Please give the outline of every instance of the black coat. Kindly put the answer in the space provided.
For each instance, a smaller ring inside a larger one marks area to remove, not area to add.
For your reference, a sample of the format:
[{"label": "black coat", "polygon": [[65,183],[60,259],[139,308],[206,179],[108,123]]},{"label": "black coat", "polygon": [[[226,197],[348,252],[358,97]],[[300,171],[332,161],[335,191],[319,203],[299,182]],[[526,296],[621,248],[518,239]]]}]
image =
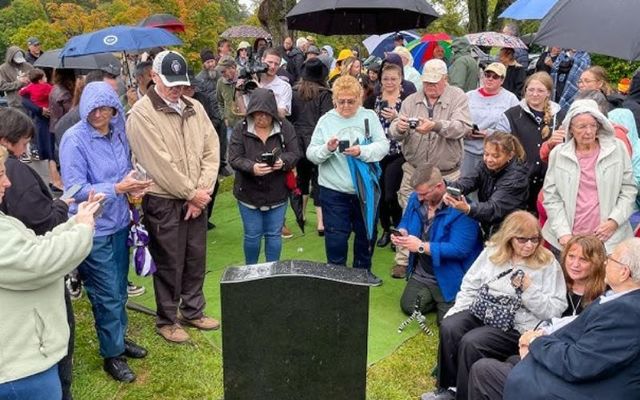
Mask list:
[{"label": "black coat", "polygon": [[515,94],[518,99],[521,99],[523,96],[523,92],[524,84],[526,80],[527,76],[527,71],[525,67],[521,66],[511,65],[507,67],[507,72],[503,84],[503,88],[510,91]]},{"label": "black coat", "polygon": [[289,118],[293,125],[299,141],[301,152],[305,153],[316,125],[320,117],[333,108],[332,97],[332,93],[330,89],[321,87],[317,96],[310,100],[303,100],[300,95],[296,87],[294,86],[292,96],[292,105],[291,114]]},{"label": "black coat", "polygon": [[68,219],[68,205],[60,200],[53,200],[48,188],[37,172],[11,155],[5,163],[6,175],[13,184],[6,191],[0,207],[2,212],[19,220],[38,235],[43,235]]},{"label": "black coat", "polygon": [[637,128],[640,130],[640,71],[633,76],[630,88],[629,94],[626,99],[623,103],[623,107],[631,110],[634,116]]},{"label": "black coat", "polygon": [[[235,126],[229,147],[229,163],[236,172],[234,186],[234,196],[241,202],[257,207],[278,205],[287,199],[289,191],[285,184],[285,176],[288,171],[293,169],[298,161],[302,156],[293,125],[286,120],[278,121],[277,105],[272,91],[265,89],[255,89],[251,95],[247,111],[247,116],[259,111],[269,113],[273,118],[273,124],[280,124],[280,132],[271,134],[264,143],[257,135],[248,131],[250,116],[244,119]],[[253,166],[260,162],[262,153],[274,152],[284,163],[283,168],[261,176],[254,175]]]},{"label": "black coat", "polygon": [[529,190],[528,175],[527,167],[518,161],[512,159],[506,166],[499,171],[495,172],[490,171],[482,161],[473,170],[472,175],[464,176],[449,186],[458,187],[465,196],[477,190],[478,202],[471,203],[469,216],[480,222],[486,239],[492,234],[497,231],[503,219],[513,211],[526,209]]}]

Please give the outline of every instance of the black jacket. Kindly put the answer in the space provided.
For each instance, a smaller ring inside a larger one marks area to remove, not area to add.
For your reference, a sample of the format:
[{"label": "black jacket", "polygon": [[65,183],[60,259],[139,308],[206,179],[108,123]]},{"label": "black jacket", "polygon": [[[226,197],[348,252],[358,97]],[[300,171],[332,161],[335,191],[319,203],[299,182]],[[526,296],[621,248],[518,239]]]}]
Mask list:
[{"label": "black jacket", "polygon": [[515,94],[518,99],[521,99],[523,96],[523,92],[524,84],[527,78],[526,71],[526,67],[520,66],[511,65],[507,67],[507,72],[503,84],[503,88],[510,91]]},{"label": "black jacket", "polygon": [[526,209],[529,192],[529,187],[527,167],[514,159],[498,172],[491,172],[482,161],[478,164],[471,175],[461,177],[458,181],[453,182],[449,185],[459,188],[465,196],[477,190],[479,202],[471,203],[471,208],[468,215],[480,222],[486,239],[492,234],[498,230],[500,224],[507,215],[516,210]]},{"label": "black jacket", "polygon": [[295,132],[298,138],[301,151],[304,153],[309,145],[315,127],[320,117],[333,108],[332,97],[332,93],[330,89],[321,87],[319,90],[319,95],[308,101],[302,99],[296,87],[293,88],[291,116],[289,118],[295,128]]},{"label": "black jacket", "polygon": [[53,200],[48,188],[37,172],[14,157],[10,155],[5,164],[7,176],[13,185],[6,190],[4,197],[0,206],[2,212],[19,220],[38,235],[43,235],[68,219],[68,206],[62,200]]},{"label": "black jacket", "polygon": [[631,110],[634,116],[637,128],[640,129],[640,72],[638,72],[633,76],[630,88],[629,93],[626,99],[623,103],[623,107]]},{"label": "black jacket", "polygon": [[301,75],[303,65],[305,60],[305,56],[302,51],[298,47],[294,47],[289,53],[285,55],[287,63],[286,70],[291,76],[293,80],[289,82],[293,85],[296,81],[297,82]]},{"label": "black jacket", "polygon": [[[281,122],[278,118],[276,101],[272,91],[259,88],[252,91],[247,110],[247,116],[235,126],[229,147],[229,163],[236,172],[234,187],[234,196],[240,201],[249,205],[257,207],[276,205],[283,202],[287,199],[289,191],[285,184],[285,176],[288,171],[294,168],[302,153],[299,148],[298,141],[292,124],[285,120]],[[281,132],[271,134],[264,143],[258,136],[248,130],[251,119],[251,115],[258,111],[266,112],[272,116],[274,125],[279,125]],[[255,176],[253,170],[254,165],[260,162],[261,154],[273,152],[284,162],[283,170],[277,170],[263,176]]]}]

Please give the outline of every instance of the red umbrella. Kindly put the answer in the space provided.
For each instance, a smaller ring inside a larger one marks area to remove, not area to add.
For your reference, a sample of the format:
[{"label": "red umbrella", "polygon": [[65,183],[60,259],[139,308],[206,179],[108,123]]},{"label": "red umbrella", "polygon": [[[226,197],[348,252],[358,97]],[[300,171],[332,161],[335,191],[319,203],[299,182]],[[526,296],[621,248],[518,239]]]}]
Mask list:
[{"label": "red umbrella", "polygon": [[174,16],[170,14],[155,14],[146,18],[139,23],[139,26],[163,28],[164,29],[171,32],[185,32],[185,25],[179,19]]}]

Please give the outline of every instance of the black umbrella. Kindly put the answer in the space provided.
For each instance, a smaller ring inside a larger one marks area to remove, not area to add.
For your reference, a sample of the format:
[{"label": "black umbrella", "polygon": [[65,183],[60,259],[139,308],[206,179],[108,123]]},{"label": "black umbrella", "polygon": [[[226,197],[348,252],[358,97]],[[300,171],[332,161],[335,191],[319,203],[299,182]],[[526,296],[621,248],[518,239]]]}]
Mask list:
[{"label": "black umbrella", "polygon": [[291,10],[286,17],[288,29],[307,31],[325,35],[352,34],[379,34],[401,30],[424,28],[440,16],[425,0],[301,0]]},{"label": "black umbrella", "polygon": [[114,75],[119,75],[121,70],[121,63],[116,57],[109,53],[92,54],[84,56],[60,58],[61,49],[55,49],[43,53],[34,63],[34,67],[41,68],[72,69],[91,71],[92,70],[102,70]]},{"label": "black umbrella", "polygon": [[611,56],[634,61],[640,57],[640,26],[637,19],[640,14],[640,0],[559,0],[543,20],[534,40],[535,43],[566,48],[572,48]]},{"label": "black umbrella", "polygon": [[174,16],[170,14],[154,14],[142,20],[138,25],[144,27],[153,27],[162,28],[171,32],[185,32],[185,27],[184,23]]}]

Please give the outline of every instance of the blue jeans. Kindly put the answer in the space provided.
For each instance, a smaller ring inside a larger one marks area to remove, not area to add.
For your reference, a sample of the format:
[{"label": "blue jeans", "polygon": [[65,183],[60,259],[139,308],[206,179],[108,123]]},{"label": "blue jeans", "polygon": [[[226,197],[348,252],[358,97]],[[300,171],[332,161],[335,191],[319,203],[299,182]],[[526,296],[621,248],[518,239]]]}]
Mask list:
[{"label": "blue jeans", "polygon": [[78,269],[92,307],[100,350],[100,355],[104,358],[116,357],[124,353],[124,338],[126,333],[128,320],[125,306],[127,301],[127,279],[129,263],[129,250],[126,244],[129,229],[125,228],[113,234],[94,238],[91,252],[81,264]]},{"label": "blue jeans", "polygon": [[348,242],[351,232],[355,233],[353,253],[353,267],[371,270],[371,263],[377,232],[373,231],[372,240],[368,240],[367,236],[366,227],[357,195],[339,192],[320,186],[320,203],[322,208],[325,231],[325,248],[328,263],[339,265],[346,265],[348,249]]},{"label": "blue jeans", "polygon": [[281,206],[266,211],[262,211],[258,209],[252,209],[239,202],[238,204],[243,224],[244,234],[244,247],[245,261],[247,265],[257,263],[258,261],[263,235],[265,240],[265,257],[267,262],[274,261],[278,261],[280,258],[282,243],[281,232],[287,207],[286,203]]},{"label": "blue jeans", "polygon": [[5,400],[21,400],[25,399],[34,400],[58,400],[62,398],[62,391],[58,371],[57,364],[42,372],[16,380],[0,384],[0,399]]}]

